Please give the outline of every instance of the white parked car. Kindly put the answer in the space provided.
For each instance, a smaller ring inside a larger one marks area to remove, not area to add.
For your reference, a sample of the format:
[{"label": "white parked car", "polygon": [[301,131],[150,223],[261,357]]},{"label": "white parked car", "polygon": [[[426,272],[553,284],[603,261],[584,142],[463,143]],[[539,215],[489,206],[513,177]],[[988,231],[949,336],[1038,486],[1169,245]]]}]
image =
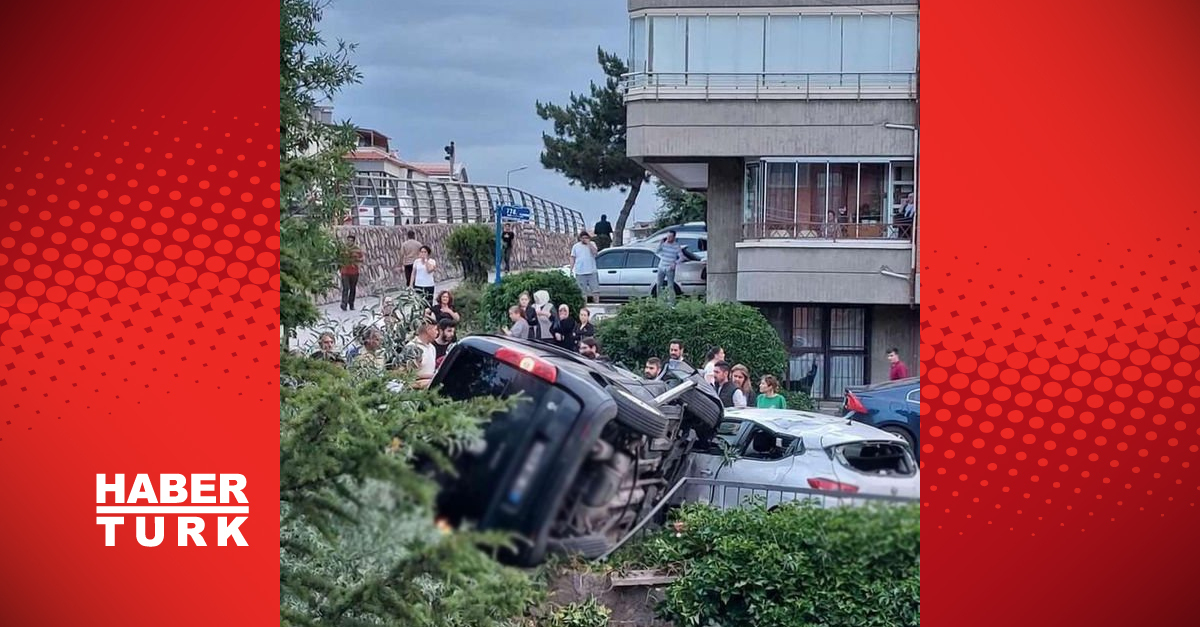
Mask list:
[{"label": "white parked car", "polygon": [[641,240],[634,242],[630,246],[655,249],[665,238],[668,232],[672,230],[676,231],[676,240],[694,253],[699,259],[706,260],[708,248],[706,222],[691,222],[662,229]]},{"label": "white parked car", "polygon": [[[918,464],[908,443],[900,437],[861,423],[804,410],[747,409],[726,409],[723,420],[718,426],[718,438],[691,453],[687,477],[769,486],[775,490],[701,485],[684,485],[682,500],[708,502],[723,508],[735,506],[754,495],[765,497],[769,506],[796,499],[817,498],[826,506],[861,504],[868,500],[852,498],[857,495],[876,495],[917,499],[920,495],[920,476]],[[845,497],[817,496],[788,492],[790,488],[836,492]]]},{"label": "white parked car", "polygon": [[[598,283],[598,296],[605,299],[627,299],[657,296],[658,258],[653,248],[632,245],[605,249],[597,255]],[[685,246],[685,253],[690,257],[675,271],[675,295],[702,296],[706,293],[706,262],[700,259]],[[561,269],[568,274],[572,271],[569,265]]]}]

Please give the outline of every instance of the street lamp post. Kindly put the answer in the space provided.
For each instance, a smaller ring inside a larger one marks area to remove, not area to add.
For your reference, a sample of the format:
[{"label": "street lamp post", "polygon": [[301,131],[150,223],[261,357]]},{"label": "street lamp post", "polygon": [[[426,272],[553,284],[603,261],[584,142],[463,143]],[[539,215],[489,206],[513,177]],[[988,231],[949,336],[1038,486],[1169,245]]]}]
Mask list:
[{"label": "street lamp post", "polygon": [[910,131],[913,135],[914,181],[913,199],[914,207],[910,271],[910,307],[915,307],[916,303],[917,249],[921,207],[919,199],[920,186],[919,153],[919,129],[916,125],[885,123],[886,129]]},{"label": "street lamp post", "polygon": [[[502,206],[497,204],[495,208],[495,285],[501,284],[502,266],[502,223],[503,219],[500,207]],[[506,174],[506,190],[511,200],[512,197],[511,184],[511,174],[528,169],[528,166],[520,166],[520,167],[508,170]]]}]

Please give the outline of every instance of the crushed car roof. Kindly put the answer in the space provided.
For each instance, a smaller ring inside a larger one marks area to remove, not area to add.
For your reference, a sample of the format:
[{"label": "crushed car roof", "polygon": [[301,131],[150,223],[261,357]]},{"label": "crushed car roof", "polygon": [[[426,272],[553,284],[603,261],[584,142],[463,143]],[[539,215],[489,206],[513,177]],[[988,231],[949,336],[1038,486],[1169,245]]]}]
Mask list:
[{"label": "crushed car roof", "polygon": [[808,446],[829,446],[867,440],[882,441],[902,441],[899,437],[887,432],[859,422],[818,413],[796,410],[763,409],[751,408],[733,408],[725,410],[724,418],[751,421],[779,434],[803,438]]}]

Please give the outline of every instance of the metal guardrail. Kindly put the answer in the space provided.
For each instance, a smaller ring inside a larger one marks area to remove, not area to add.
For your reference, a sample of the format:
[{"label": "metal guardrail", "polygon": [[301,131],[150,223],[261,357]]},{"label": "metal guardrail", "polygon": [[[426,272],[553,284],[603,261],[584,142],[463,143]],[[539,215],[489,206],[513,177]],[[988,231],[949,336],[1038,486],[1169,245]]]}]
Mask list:
[{"label": "metal guardrail", "polygon": [[630,72],[622,76],[621,84],[628,99],[693,98],[744,98],[853,99],[873,98],[902,99],[915,98],[917,83],[916,72],[669,72]]},{"label": "metal guardrail", "polygon": [[[829,507],[831,498],[837,506],[849,506],[862,505],[869,502],[890,503],[919,503],[919,498],[897,496],[849,493],[783,486],[690,477],[684,477],[677,482],[643,518],[598,560],[604,561],[622,546],[645,531],[648,525],[666,508],[688,502],[701,502],[710,504],[720,509],[729,509],[744,506],[761,498],[769,508],[788,502],[811,500],[819,500],[822,507]],[[705,493],[707,487],[708,498],[698,496]]]},{"label": "metal guardrail", "polygon": [[443,223],[488,223],[493,221],[496,206],[511,205],[529,207],[532,211],[532,223],[545,230],[561,233],[577,233],[586,226],[580,212],[511,187],[473,184],[438,180],[404,179],[377,173],[359,172],[344,191],[352,212],[350,223],[357,225],[397,225]]},{"label": "metal guardrail", "polygon": [[743,224],[743,239],[819,239],[842,240],[911,240],[913,233],[913,222],[875,223],[864,223],[840,222],[836,223],[818,222],[798,222],[789,220],[776,222],[766,221],[756,221]]}]

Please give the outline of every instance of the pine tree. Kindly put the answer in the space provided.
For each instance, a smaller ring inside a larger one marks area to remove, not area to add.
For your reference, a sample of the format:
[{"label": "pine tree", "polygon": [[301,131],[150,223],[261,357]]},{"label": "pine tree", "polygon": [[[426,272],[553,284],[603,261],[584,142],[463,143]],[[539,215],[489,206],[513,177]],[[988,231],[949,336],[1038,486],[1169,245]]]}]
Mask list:
[{"label": "pine tree", "polygon": [[661,181],[656,181],[656,195],[661,203],[655,217],[655,230],[690,222],[706,222],[707,214],[706,196],[699,193],[684,191],[671,187]]},{"label": "pine tree", "polygon": [[[365,368],[350,369],[285,353],[281,355],[280,444],[280,584],[282,625],[359,626],[503,626],[521,619],[537,595],[524,573],[498,565],[484,549],[509,541],[503,536],[446,530],[436,526],[432,506],[436,486],[417,466],[417,461],[444,467],[450,454],[480,435],[480,425],[505,403],[488,397],[463,404],[431,392],[398,387],[404,376]],[[320,0],[281,0],[281,269],[282,283],[281,324],[289,333],[319,321],[313,297],[329,289],[341,252],[329,229],[346,211],[339,189],[349,181],[350,169],[341,157],[354,146],[351,125],[326,126],[308,115],[318,98],[328,98],[360,77],[348,58],[354,47],[340,42],[332,51],[324,46],[317,28],[323,4]],[[411,318],[394,325],[400,335],[413,326]]]},{"label": "pine tree", "polygon": [[619,56],[597,49],[598,59],[606,78],[602,86],[591,82],[588,95],[571,93],[569,105],[564,106],[538,102],[535,109],[541,118],[553,122],[554,135],[543,134],[544,151],[541,156],[543,166],[560,172],[586,190],[604,190],[616,188],[627,195],[618,216],[613,235],[615,245],[622,245],[626,223],[647,176],[646,170],[639,164],[626,156],[626,109],[620,81],[627,68]]}]

